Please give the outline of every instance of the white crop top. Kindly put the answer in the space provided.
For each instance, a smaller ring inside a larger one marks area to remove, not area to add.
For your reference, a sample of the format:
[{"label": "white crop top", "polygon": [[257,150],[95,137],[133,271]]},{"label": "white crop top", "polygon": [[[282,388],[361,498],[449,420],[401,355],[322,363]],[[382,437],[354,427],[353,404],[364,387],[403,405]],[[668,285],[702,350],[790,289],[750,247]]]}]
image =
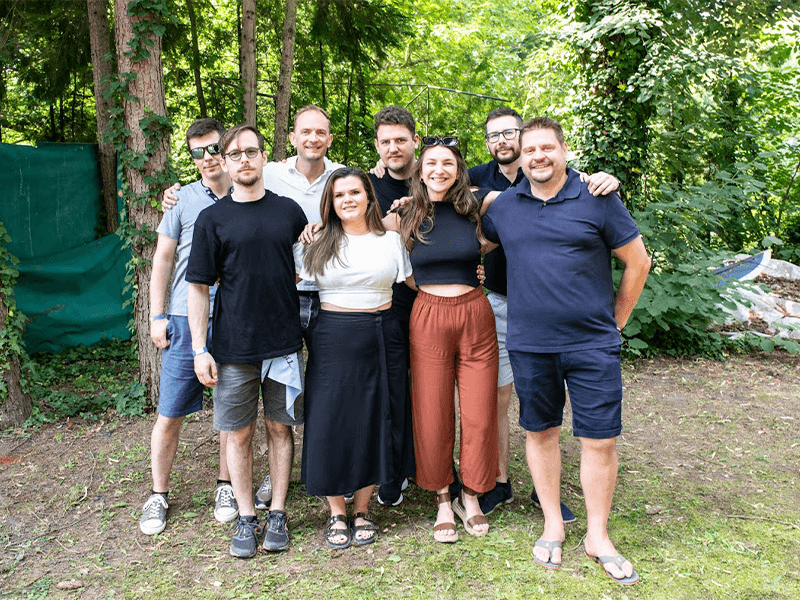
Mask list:
[{"label": "white crop top", "polygon": [[299,276],[305,280],[316,281],[319,288],[320,301],[345,308],[369,310],[377,308],[391,301],[392,297],[392,283],[403,283],[412,273],[411,263],[398,233],[388,230],[384,235],[377,235],[371,232],[360,236],[345,234],[346,241],[339,253],[344,266],[337,259],[328,263],[323,274],[312,276],[305,268],[302,258],[302,244],[295,244],[296,255],[295,260]]}]

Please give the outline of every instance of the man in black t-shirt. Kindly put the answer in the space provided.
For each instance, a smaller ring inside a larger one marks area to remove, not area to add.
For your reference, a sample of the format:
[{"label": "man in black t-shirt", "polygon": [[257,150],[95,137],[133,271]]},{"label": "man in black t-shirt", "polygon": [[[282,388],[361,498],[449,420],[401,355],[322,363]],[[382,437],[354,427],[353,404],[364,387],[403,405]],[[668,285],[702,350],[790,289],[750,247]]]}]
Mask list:
[{"label": "man in black t-shirt", "polygon": [[[252,491],[252,441],[258,410],[259,388],[262,394],[270,446],[273,486],[287,489],[293,456],[292,426],[303,423],[302,370],[302,342],[294,261],[292,247],[308,221],[295,201],[264,190],[263,167],[266,160],[263,136],[253,127],[244,125],[229,129],[219,142],[224,168],[234,184],[232,193],[201,212],[197,218],[186,276],[189,285],[188,308],[195,371],[202,384],[214,388],[214,427],[228,433],[228,464],[235,496],[239,503],[239,522],[231,543],[230,554],[243,558],[255,555],[262,530],[255,515]],[[273,501],[264,538],[265,550],[283,550],[289,546],[286,509]],[[215,300],[211,355],[205,345],[208,314],[208,286],[220,280]]]}]

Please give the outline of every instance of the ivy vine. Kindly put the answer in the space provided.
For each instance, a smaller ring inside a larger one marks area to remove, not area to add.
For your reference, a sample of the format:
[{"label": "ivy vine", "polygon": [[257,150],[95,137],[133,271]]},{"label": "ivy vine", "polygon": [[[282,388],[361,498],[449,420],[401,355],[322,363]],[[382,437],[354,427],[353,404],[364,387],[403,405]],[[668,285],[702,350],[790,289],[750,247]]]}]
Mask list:
[{"label": "ivy vine", "polygon": [[13,360],[18,360],[23,366],[28,360],[22,337],[26,322],[26,316],[17,309],[16,302],[13,296],[15,285],[19,274],[15,267],[19,260],[4,247],[11,239],[1,221],[0,224],[0,300],[3,304],[7,312],[3,326],[0,330],[0,405],[7,399],[8,391],[4,380],[1,375],[9,370]]}]

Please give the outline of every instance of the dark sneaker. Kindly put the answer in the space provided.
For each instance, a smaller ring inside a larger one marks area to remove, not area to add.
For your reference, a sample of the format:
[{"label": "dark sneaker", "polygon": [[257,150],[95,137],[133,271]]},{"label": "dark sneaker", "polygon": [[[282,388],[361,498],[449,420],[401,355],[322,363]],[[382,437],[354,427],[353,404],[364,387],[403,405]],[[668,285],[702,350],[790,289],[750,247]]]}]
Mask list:
[{"label": "dark sneaker", "polygon": [[165,498],[160,494],[152,494],[145,503],[143,507],[142,515],[140,519],[140,530],[147,535],[153,535],[161,532],[165,529],[168,504]]},{"label": "dark sneaker", "polygon": [[[563,501],[560,504],[561,513],[564,524],[569,524],[575,522],[576,518],[572,511],[571,511]],[[541,506],[535,488],[532,491],[530,496],[531,500],[536,507],[541,509]]]},{"label": "dark sneaker", "polygon": [[236,526],[236,531],[231,540],[230,555],[240,558],[249,558],[253,556],[257,553],[257,547],[259,542],[259,538],[263,531],[256,518],[252,516],[252,520],[248,517],[239,516]]},{"label": "dark sneaker", "polygon": [[255,496],[255,509],[264,510],[268,509],[272,499],[272,487],[269,472],[265,477]]},{"label": "dark sneaker", "polygon": [[383,506],[387,506],[391,507],[400,505],[403,501],[403,496],[402,492],[407,488],[409,483],[407,477],[398,486],[397,482],[393,482],[381,485],[378,492],[377,499],[378,503]]},{"label": "dark sneaker", "polygon": [[510,482],[497,482],[495,487],[491,490],[483,494],[479,499],[479,503],[481,510],[485,516],[490,514],[497,506],[503,503],[509,503],[513,501],[513,493]]},{"label": "dark sneaker", "polygon": [[234,520],[238,517],[238,505],[234,496],[233,490],[231,484],[221,483],[216,486],[215,493],[215,501],[214,516],[217,521],[221,523],[227,523]]},{"label": "dark sneaker", "polygon": [[264,549],[270,551],[279,551],[287,549],[289,544],[289,535],[287,523],[287,513],[282,510],[273,510],[268,513],[266,529],[264,536],[263,545]]}]

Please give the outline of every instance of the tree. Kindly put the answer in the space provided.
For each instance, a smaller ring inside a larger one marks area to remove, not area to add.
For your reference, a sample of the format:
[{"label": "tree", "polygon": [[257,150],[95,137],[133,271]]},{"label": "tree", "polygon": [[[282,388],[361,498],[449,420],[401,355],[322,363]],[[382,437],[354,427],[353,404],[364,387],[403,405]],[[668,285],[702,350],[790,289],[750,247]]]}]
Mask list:
[{"label": "tree", "polygon": [[240,56],[242,76],[244,119],[245,123],[256,126],[257,122],[256,102],[257,94],[256,28],[256,0],[242,0],[242,23],[240,47]]},{"label": "tree", "polygon": [[190,23],[192,51],[191,54],[191,60],[197,96],[200,117],[206,117],[208,116],[205,98],[203,91],[200,69],[200,55],[199,50],[197,25],[193,0],[186,0],[186,4]]},{"label": "tree", "polygon": [[110,32],[107,11],[107,0],[87,0],[91,54],[93,70],[94,92],[96,108],[97,134],[106,220],[106,228],[110,234],[115,232],[118,226],[117,201],[116,155],[112,143],[105,138],[109,127],[111,103],[111,98],[105,96],[106,82],[113,72],[111,57]]},{"label": "tree", "polygon": [[291,98],[291,83],[294,53],[297,8],[298,0],[286,0],[286,8],[283,31],[283,42],[279,77],[277,86],[273,150],[272,158],[277,161],[286,158],[286,146]]},{"label": "tree", "polygon": [[123,234],[130,243],[133,255],[134,315],[138,345],[139,367],[139,382],[148,389],[148,405],[156,406],[159,395],[160,352],[149,340],[149,282],[155,245],[153,233],[159,222],[160,213],[156,207],[169,176],[168,154],[171,124],[167,116],[161,62],[161,36],[165,30],[161,22],[168,15],[162,2],[155,0],[115,0],[116,47],[122,100],[122,113],[116,112],[123,122],[118,124],[115,142],[124,168],[125,182],[124,186],[129,214],[129,223]]}]

